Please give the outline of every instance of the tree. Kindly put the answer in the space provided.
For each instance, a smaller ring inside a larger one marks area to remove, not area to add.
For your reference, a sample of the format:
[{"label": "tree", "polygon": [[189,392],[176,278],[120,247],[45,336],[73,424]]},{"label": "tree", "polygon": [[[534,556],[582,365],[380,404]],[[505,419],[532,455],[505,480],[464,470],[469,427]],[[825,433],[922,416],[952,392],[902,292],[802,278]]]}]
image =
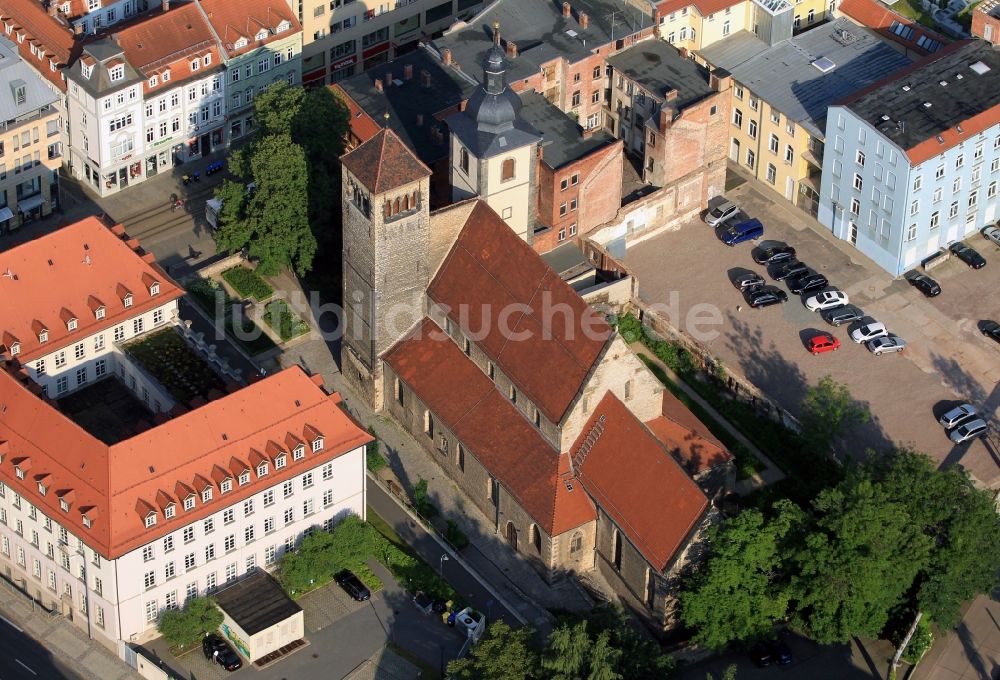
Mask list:
[{"label": "tree", "polygon": [[554,680],[576,680],[582,678],[589,680],[620,680],[623,676],[615,670],[623,652],[612,645],[610,631],[606,630],[600,632],[594,640],[589,634],[587,621],[582,620],[574,625],[565,623],[552,632],[541,659],[541,666],[545,677]]},{"label": "tree", "polygon": [[536,677],[538,662],[538,656],[532,644],[532,629],[525,627],[513,629],[502,620],[492,623],[483,639],[473,647],[465,658],[449,662],[447,676],[462,680],[526,680]]},{"label": "tree", "polygon": [[300,276],[309,271],[316,251],[316,240],[309,227],[307,208],[307,171],[304,152],[288,135],[273,135],[257,139],[250,147],[236,152],[236,167],[247,169],[256,186],[252,192],[238,192],[232,182],[224,183],[216,195],[224,201],[216,239],[221,248],[233,251],[247,247],[251,257],[259,260],[259,273],[266,276],[276,274],[283,266],[291,266]]},{"label": "tree", "polygon": [[815,386],[808,388],[802,404],[802,419],[803,433],[808,442],[821,454],[826,454],[835,443],[854,426],[866,423],[870,420],[870,412],[855,401],[845,385],[836,382],[829,376],[824,376]]},{"label": "tree", "polygon": [[877,637],[887,622],[890,610],[902,600],[930,553],[931,541],[912,520],[906,506],[892,498],[885,488],[872,479],[867,468],[851,472],[838,487],[821,492],[812,505],[813,524],[802,545],[792,557],[794,573],[791,585],[797,623],[819,643],[847,642],[854,636]]},{"label": "tree", "polygon": [[157,624],[158,630],[171,645],[178,646],[187,646],[195,644],[206,634],[216,630],[223,623],[223,614],[216,606],[212,599],[205,597],[198,597],[188,601],[183,609],[166,609],[160,617]]},{"label": "tree", "polygon": [[[285,135],[292,136],[293,121],[298,115],[306,94],[305,90],[300,87],[293,87],[284,81],[278,81],[270,86],[255,99],[255,120],[258,136],[263,137],[274,135]],[[324,129],[321,125],[320,130]]]},{"label": "tree", "polygon": [[[734,663],[724,669],[723,673],[718,680],[736,680],[737,672],[738,668]],[[711,673],[707,673],[706,680],[716,680],[715,676]]]},{"label": "tree", "polygon": [[799,529],[805,518],[801,510],[789,501],[782,501],[775,508],[777,517],[769,520],[758,510],[748,509],[720,526],[713,527],[709,534],[710,556],[691,582],[690,588],[680,593],[681,617],[685,625],[696,629],[695,641],[719,650],[732,641],[757,639],[769,635],[774,622],[786,616],[789,601],[788,584],[783,571],[784,545],[790,533]]}]

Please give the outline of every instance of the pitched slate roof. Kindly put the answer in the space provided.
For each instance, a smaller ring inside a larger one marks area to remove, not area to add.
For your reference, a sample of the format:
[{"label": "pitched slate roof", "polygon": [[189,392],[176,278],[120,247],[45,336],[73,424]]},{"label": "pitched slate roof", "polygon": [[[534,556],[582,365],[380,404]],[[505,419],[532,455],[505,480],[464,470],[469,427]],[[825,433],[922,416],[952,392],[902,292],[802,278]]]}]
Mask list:
[{"label": "pitched slate roof", "polygon": [[551,422],[558,423],[572,403],[612,334],[604,319],[592,309],[483,201],[477,201],[454,244],[428,288],[428,296],[446,309],[450,319],[469,336],[478,338],[477,343],[496,365],[514,384]]},{"label": "pitched slate roof", "polygon": [[550,536],[557,535],[595,519],[594,508],[580,486],[572,484],[567,457],[555,450],[496,387],[492,380],[430,319],[425,318],[383,355],[383,359],[420,400],[463,444],[468,452],[487,469]]},{"label": "pitched slate roof", "polygon": [[419,180],[432,174],[430,169],[420,161],[391,128],[384,128],[379,133],[341,157],[342,163],[362,184],[374,194],[380,194]]},{"label": "pitched slate roof", "polygon": [[600,401],[570,452],[570,459],[583,486],[602,510],[607,513],[649,563],[662,570],[668,567],[708,507],[708,499],[657,439],[611,391]]}]

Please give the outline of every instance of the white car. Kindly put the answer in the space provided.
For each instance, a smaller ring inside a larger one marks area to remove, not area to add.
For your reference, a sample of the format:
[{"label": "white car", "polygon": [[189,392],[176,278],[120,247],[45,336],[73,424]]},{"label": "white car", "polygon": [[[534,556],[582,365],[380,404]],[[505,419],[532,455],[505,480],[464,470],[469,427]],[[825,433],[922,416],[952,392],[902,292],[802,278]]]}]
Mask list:
[{"label": "white car", "polygon": [[810,311],[821,311],[845,305],[849,303],[849,298],[846,293],[839,291],[824,291],[812,296],[806,300],[805,305]]},{"label": "white car", "polygon": [[954,427],[962,421],[977,414],[977,410],[972,404],[964,403],[944,413],[939,419],[939,423],[946,428],[950,429]]},{"label": "white car", "polygon": [[986,239],[991,241],[996,245],[1000,246],[1000,226],[991,226],[982,230],[982,234]]},{"label": "white car", "polygon": [[851,332],[851,337],[853,341],[859,344],[880,337],[889,335],[885,325],[879,322],[872,322],[861,327]]},{"label": "white car", "polygon": [[949,432],[949,437],[955,444],[960,444],[985,434],[988,428],[987,423],[982,419],[976,419],[968,420]]},{"label": "white car", "polygon": [[736,215],[739,210],[738,204],[730,201],[726,201],[708,212],[705,217],[705,221],[709,226],[716,227],[722,224]]}]

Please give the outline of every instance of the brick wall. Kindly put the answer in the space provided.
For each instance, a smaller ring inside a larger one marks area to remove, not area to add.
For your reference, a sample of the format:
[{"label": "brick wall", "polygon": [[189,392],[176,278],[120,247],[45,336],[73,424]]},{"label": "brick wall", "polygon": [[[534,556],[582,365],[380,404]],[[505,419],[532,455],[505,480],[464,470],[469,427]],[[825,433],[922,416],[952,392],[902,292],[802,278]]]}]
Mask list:
[{"label": "brick wall", "polygon": [[971,34],[984,39],[994,45],[1000,42],[1000,18],[987,13],[987,11],[995,11],[996,7],[996,3],[983,3],[989,6],[985,12],[982,6],[975,9],[972,14]]}]

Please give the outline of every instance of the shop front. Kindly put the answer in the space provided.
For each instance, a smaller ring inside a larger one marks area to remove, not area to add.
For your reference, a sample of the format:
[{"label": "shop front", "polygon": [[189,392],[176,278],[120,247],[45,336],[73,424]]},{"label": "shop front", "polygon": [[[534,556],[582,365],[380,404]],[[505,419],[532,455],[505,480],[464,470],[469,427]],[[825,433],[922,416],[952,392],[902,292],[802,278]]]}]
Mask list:
[{"label": "shop front", "polygon": [[335,83],[350,77],[354,75],[355,71],[355,67],[358,61],[357,55],[351,55],[331,64],[331,82]]}]

